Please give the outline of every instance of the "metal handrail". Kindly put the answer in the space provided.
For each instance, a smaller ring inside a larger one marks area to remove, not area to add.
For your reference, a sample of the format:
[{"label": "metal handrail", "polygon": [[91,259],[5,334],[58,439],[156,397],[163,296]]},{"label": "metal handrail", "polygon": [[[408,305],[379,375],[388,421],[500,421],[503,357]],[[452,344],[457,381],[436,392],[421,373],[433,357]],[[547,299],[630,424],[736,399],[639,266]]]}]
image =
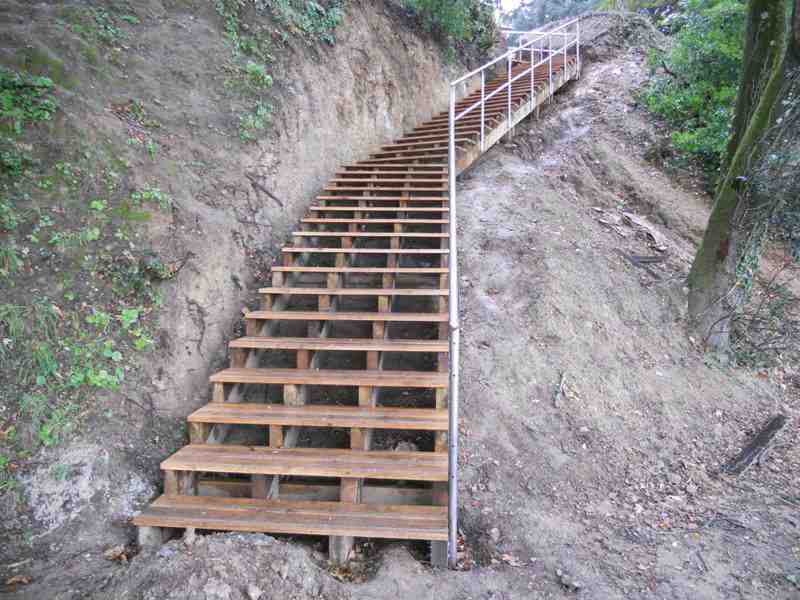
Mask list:
[{"label": "metal handrail", "polygon": [[[513,83],[529,74],[531,82],[531,102],[533,106],[535,89],[535,69],[548,63],[548,95],[551,100],[553,95],[552,61],[555,54],[563,53],[565,66],[569,48],[575,47],[577,72],[580,73],[580,18],[576,18],[550,31],[510,32],[534,35],[531,39],[450,83],[449,98],[448,175],[449,200],[448,306],[449,352],[448,431],[448,564],[455,569],[457,561],[458,505],[457,500],[458,478],[459,350],[460,340],[457,239],[456,164],[455,127],[457,121],[480,107],[480,151],[485,151],[485,122],[486,102],[494,96],[507,89],[507,132],[512,127],[511,100]],[[476,75],[480,75],[481,99],[457,114],[456,109],[456,88]],[[486,74],[488,70],[501,62],[506,61],[506,82],[486,95]],[[512,63],[520,60],[525,52],[529,55],[529,67],[512,78]],[[557,49],[553,48],[553,36],[563,40],[563,45]],[[534,62],[534,52],[540,60]],[[574,25],[575,31],[567,31]],[[540,42],[542,47],[533,47]]]}]

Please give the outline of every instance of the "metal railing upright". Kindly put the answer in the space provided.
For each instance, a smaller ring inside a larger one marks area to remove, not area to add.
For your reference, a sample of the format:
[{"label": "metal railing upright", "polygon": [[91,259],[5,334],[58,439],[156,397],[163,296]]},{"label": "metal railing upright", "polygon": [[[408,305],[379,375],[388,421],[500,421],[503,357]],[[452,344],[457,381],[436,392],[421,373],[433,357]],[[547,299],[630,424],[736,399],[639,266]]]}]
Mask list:
[{"label": "metal railing upright", "polygon": [[[575,47],[577,73],[580,73],[580,19],[576,18],[550,31],[507,31],[503,33],[522,33],[528,36],[527,40],[477,69],[451,82],[449,98],[448,177],[449,187],[449,242],[448,265],[449,309],[448,320],[449,340],[448,443],[448,564],[455,569],[457,561],[458,504],[457,500],[458,478],[459,364],[460,325],[459,318],[456,184],[457,171],[455,132],[456,123],[476,109],[480,108],[480,152],[486,151],[486,103],[507,88],[507,106],[506,133],[512,128],[512,96],[514,83],[529,74],[531,82],[531,108],[535,106],[535,72],[538,67],[548,64],[548,97],[551,102],[553,95],[553,57],[562,51],[565,68],[569,49]],[[457,88],[480,75],[480,99],[460,112],[456,111]],[[506,82],[486,94],[487,71],[506,62]],[[530,67],[512,77],[514,62],[524,62],[526,53]],[[562,40],[561,48],[553,49],[553,37]]]}]

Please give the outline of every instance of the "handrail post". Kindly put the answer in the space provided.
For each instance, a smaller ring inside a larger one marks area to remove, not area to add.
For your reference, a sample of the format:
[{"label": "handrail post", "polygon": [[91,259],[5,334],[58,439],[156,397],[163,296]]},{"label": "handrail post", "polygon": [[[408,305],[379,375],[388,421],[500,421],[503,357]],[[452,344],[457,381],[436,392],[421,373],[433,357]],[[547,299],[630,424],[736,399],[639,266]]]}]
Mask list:
[{"label": "handrail post", "polygon": [[481,70],[481,107],[480,130],[480,147],[482,153],[485,149],[484,145],[485,143],[485,70]]},{"label": "handrail post", "polygon": [[508,85],[507,94],[507,132],[510,131],[511,125],[511,96],[512,86],[511,82],[512,66],[511,56],[509,55],[507,63],[507,81]]},{"label": "handrail post", "polygon": [[576,23],[576,79],[580,79],[581,70],[580,49],[580,16]]},{"label": "handrail post", "polygon": [[448,171],[449,221],[448,285],[449,293],[448,301],[449,355],[448,422],[448,563],[451,568],[456,568],[457,562],[458,504],[457,500],[458,484],[458,415],[459,383],[459,334],[458,285],[457,234],[455,116],[455,86],[451,84],[450,91],[449,116]]},{"label": "handrail post", "polygon": [[548,78],[549,90],[548,88],[549,95],[548,102],[552,102],[553,92],[553,83],[552,72],[553,68],[552,61],[552,36],[548,32]]}]

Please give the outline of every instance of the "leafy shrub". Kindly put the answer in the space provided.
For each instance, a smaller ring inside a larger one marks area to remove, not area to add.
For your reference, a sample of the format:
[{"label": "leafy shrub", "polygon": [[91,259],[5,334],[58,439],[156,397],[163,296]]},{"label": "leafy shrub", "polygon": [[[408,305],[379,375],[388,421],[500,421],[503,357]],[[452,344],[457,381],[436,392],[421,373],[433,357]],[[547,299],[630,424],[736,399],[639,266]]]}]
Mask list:
[{"label": "leafy shrub", "polygon": [[486,50],[493,45],[496,37],[496,25],[494,20],[493,7],[489,4],[485,4],[480,0],[404,0],[404,5],[418,16],[426,29],[449,43],[458,42],[473,42],[477,44],[480,50]]},{"label": "leafy shrub", "polygon": [[675,130],[672,136],[673,143],[680,150],[699,157],[710,170],[718,168],[723,158],[732,120],[741,70],[745,22],[745,4],[737,0],[690,0],[671,48],[667,52],[652,51],[648,60],[652,69],[662,67],[665,74],[654,77],[641,95],[649,110],[664,117]]},{"label": "leafy shrub", "polygon": [[50,120],[55,112],[57,107],[51,95],[54,85],[51,79],[44,77],[25,76],[10,70],[0,67],[0,122],[10,125],[14,133],[20,136],[24,123]]}]

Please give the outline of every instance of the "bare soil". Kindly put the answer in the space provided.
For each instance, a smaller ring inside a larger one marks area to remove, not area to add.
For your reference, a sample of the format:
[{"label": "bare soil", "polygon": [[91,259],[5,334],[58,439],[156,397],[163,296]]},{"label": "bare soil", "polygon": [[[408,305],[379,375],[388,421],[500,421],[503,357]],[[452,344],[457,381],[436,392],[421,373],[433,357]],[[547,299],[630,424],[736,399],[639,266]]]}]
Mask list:
[{"label": "bare soil", "polygon": [[[593,57],[582,74],[538,120],[521,124],[512,140],[489,151],[459,184],[459,238],[463,319],[460,514],[464,545],[460,571],[436,572],[424,563],[418,546],[396,543],[366,544],[353,572],[330,572],[312,542],[278,540],[262,535],[221,534],[171,542],[160,551],[113,563],[102,556],[109,545],[97,540],[83,552],[35,565],[45,584],[15,587],[10,598],[150,598],[255,600],[259,598],[567,598],[786,599],[799,597],[800,557],[798,406],[800,391],[795,364],[749,372],[705,356],[685,330],[685,276],[710,208],[700,183],[687,176],[675,180],[649,159],[663,144],[662,134],[637,104],[634,93],[647,76],[644,61],[649,29],[609,15],[597,20]],[[719,467],[736,453],[772,415],[785,413],[790,419],[768,454],[737,478],[722,474]],[[2,570],[5,577],[32,572],[28,564]]]}]

